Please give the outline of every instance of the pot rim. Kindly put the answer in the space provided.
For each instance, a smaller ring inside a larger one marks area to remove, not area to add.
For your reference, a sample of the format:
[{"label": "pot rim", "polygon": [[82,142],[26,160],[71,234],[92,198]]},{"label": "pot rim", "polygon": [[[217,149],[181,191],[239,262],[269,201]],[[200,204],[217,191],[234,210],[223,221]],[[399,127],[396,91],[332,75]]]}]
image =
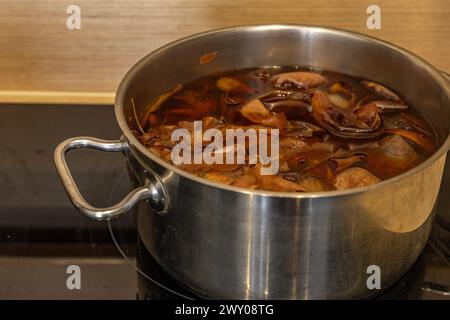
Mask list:
[{"label": "pot rim", "polygon": [[254,24],[229,27],[212,30],[191,35],[171,42],[151,52],[139,60],[124,76],[118,87],[115,99],[115,113],[119,126],[127,140],[134,147],[130,149],[134,156],[140,158],[133,148],[135,148],[143,155],[165,168],[174,172],[183,177],[196,182],[217,188],[249,195],[273,197],[302,199],[334,197],[361,193],[383,188],[384,186],[395,183],[418,173],[437,161],[445,154],[447,153],[450,147],[450,133],[434,154],[419,165],[401,174],[369,186],[337,191],[307,192],[303,193],[297,192],[280,192],[274,191],[256,190],[226,185],[202,178],[181,169],[177,168],[173,165],[168,163],[151,152],[140,143],[131,131],[127,123],[123,110],[123,102],[125,94],[132,80],[146,62],[151,59],[156,54],[168,50],[182,43],[206,36],[218,34],[231,31],[239,31],[243,32],[255,30],[271,30],[290,29],[294,30],[301,29],[308,29],[317,32],[325,32],[372,42],[379,45],[386,47],[397,53],[409,58],[411,62],[420,66],[431,74],[440,85],[442,89],[450,99],[450,87],[449,82],[442,73],[426,61],[409,51],[386,41],[359,33],[351,31],[335,28],[310,25],[292,24]]}]

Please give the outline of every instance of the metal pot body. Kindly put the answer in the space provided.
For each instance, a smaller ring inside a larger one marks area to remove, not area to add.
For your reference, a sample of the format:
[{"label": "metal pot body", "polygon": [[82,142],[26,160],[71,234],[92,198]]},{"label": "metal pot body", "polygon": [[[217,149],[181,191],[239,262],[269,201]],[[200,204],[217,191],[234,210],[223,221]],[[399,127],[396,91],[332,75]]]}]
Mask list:
[{"label": "metal pot body", "polygon": [[[375,265],[381,270],[381,289],[385,289],[407,271],[418,257],[427,241],[432,221],[432,212],[439,189],[445,156],[423,171],[408,178],[375,190],[335,197],[294,199],[238,193],[209,186],[171,173],[161,174],[170,201],[168,211],[160,214],[154,212],[148,202],[140,203],[137,215],[137,225],[140,237],[148,250],[165,270],[181,283],[189,287],[202,296],[213,298],[236,299],[322,299],[359,298],[380,292],[368,289],[367,283]],[[129,154],[129,165],[136,185],[142,185],[148,177],[134,154]]]},{"label": "metal pot body", "polygon": [[[132,200],[150,199],[139,203],[137,222],[139,234],[145,246],[164,269],[180,282],[204,297],[232,299],[296,299],[361,298],[380,292],[370,275],[380,274],[381,290],[385,289],[409,269],[424,248],[429,234],[445,161],[450,124],[450,94],[447,80],[435,69],[410,53],[389,44],[357,34],[331,29],[301,26],[269,25],[231,28],[198,35],[172,43],[150,54],[135,65],[127,74],[119,87],[116,98],[116,115],[124,136],[123,142],[131,177],[137,186],[150,185],[152,190],[142,191]],[[177,84],[216,72],[264,65],[306,65],[371,79],[393,88],[421,112],[434,128],[441,147],[431,158],[409,172],[369,187],[337,192],[310,194],[295,194],[244,190],[216,184],[181,171],[165,163],[140,145],[128,128],[133,125],[132,97],[140,115],[148,103]],[[207,64],[200,63],[200,57],[214,51],[215,58]],[[77,206],[83,213],[83,206]]]}]

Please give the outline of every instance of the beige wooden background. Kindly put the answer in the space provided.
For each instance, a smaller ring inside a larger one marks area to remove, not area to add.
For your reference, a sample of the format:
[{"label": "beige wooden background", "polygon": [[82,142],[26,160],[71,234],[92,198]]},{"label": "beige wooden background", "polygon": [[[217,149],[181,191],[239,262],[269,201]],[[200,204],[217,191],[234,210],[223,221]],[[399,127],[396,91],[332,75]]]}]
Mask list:
[{"label": "beige wooden background", "polygon": [[[269,23],[296,23],[332,26],[361,32],[393,42],[423,57],[440,69],[450,72],[450,0],[374,0],[370,1],[356,0],[312,0],[306,1],[282,0],[227,0],[80,0],[66,1],[60,0],[0,0],[0,102],[53,102],[112,103],[116,86],[129,67],[146,53],[174,39],[209,29],[242,24]],[[366,26],[366,7],[371,4],[380,5],[382,12],[382,30],[368,30]],[[81,30],[67,30],[65,24],[67,16],[66,9],[71,3],[81,6]]]}]

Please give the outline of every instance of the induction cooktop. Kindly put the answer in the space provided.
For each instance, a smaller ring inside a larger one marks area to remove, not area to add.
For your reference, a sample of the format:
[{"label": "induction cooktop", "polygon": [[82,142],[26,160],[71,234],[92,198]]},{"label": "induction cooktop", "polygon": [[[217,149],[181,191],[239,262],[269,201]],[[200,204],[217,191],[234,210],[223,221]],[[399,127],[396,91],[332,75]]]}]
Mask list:
[{"label": "induction cooktop", "polygon": [[[66,196],[53,164],[53,151],[58,143],[67,138],[80,135],[89,135],[116,140],[121,134],[116,124],[112,106],[38,105],[2,105],[0,115],[0,129],[8,134],[0,135],[0,152],[2,156],[0,175],[0,284],[0,299],[139,299],[143,300],[166,299],[199,299],[191,291],[175,281],[162,270],[143,246],[136,232],[132,213],[110,223],[95,222],[81,216],[74,208]],[[444,195],[450,194],[450,174],[446,174],[437,208],[439,218],[435,222],[430,239],[423,253],[413,267],[395,284],[374,299],[450,299],[450,199]],[[123,157],[119,154],[105,154],[83,149],[75,158],[68,155],[68,160],[81,191],[89,201],[99,206],[118,201],[130,188]]]}]

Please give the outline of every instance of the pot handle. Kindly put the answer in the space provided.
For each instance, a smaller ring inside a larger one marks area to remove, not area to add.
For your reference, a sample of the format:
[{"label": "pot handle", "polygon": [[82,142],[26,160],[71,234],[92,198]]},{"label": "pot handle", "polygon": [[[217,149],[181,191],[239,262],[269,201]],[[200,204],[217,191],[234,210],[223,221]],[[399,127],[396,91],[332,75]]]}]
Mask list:
[{"label": "pot handle", "polygon": [[78,189],[67,165],[65,154],[72,149],[83,148],[90,148],[102,151],[111,152],[120,152],[128,150],[128,143],[118,140],[114,140],[110,141],[91,137],[77,137],[70,138],[60,143],[55,150],[54,159],[59,176],[70,199],[76,208],[84,215],[92,219],[100,221],[108,221],[113,219],[128,211],[141,200],[148,199],[152,208],[157,211],[161,211],[161,208],[164,207],[164,197],[158,191],[154,184],[150,182],[145,186],[134,189],[119,202],[109,207],[102,208],[96,207],[88,203],[83,197]]}]

